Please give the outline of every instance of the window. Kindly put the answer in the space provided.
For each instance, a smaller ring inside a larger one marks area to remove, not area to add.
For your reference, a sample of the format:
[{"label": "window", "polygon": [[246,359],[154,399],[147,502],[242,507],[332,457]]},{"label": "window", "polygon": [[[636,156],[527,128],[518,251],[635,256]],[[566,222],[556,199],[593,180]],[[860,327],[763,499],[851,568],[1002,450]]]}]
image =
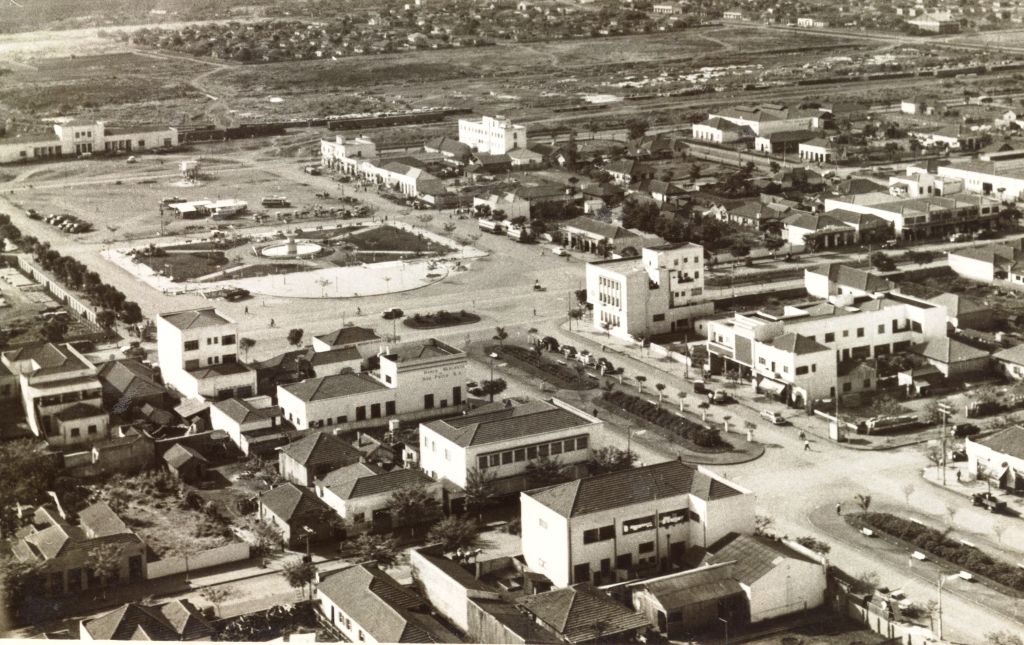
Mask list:
[{"label": "window", "polygon": [[526,455],[528,460],[534,460],[537,456],[537,446],[531,446],[526,449]]},{"label": "window", "polygon": [[863,383],[863,387],[867,389],[871,389],[871,381],[869,377],[868,379],[864,379]]},{"label": "window", "polygon": [[513,463],[514,459],[512,451],[506,451],[501,454],[501,463],[504,465]]},{"label": "window", "polygon": [[758,361],[760,365],[764,365],[766,364],[766,360],[762,357],[759,357]]},{"label": "window", "polygon": [[97,433],[98,429],[96,425],[94,424],[88,426],[88,434],[92,435]]},{"label": "window", "polygon": [[514,452],[514,462],[520,462],[524,461],[526,457],[526,453],[525,449],[516,449]]},{"label": "window", "polygon": [[365,636],[363,631],[361,630],[358,631],[358,636],[360,641],[365,641]]},{"label": "window", "polygon": [[842,335],[844,338],[849,336],[849,330],[843,330]]},{"label": "window", "polygon": [[365,512],[358,512],[353,515],[353,522],[358,524],[365,522]]},{"label": "window", "polygon": [[496,467],[500,465],[500,454],[497,453],[489,455],[489,467]]},{"label": "window", "polygon": [[549,447],[546,443],[537,447],[539,457],[547,457],[549,454]]},{"label": "window", "polygon": [[385,415],[396,415],[396,401],[386,401],[385,404]]},{"label": "window", "polygon": [[184,344],[184,351],[194,351],[199,349],[199,344],[198,340],[194,340],[190,341],[186,341]]},{"label": "window", "polygon": [[563,444],[560,442],[555,442],[550,445],[550,453],[553,455],[561,454],[563,449]]},{"label": "window", "polygon": [[880,323],[877,327],[877,333],[880,334],[884,334],[885,332],[885,325]]},{"label": "window", "polygon": [[434,409],[434,394],[425,394],[424,397],[424,409]]},{"label": "window", "polygon": [[852,383],[847,382],[843,384],[842,388],[843,392],[848,392],[852,390]]},{"label": "window", "polygon": [[[665,320],[665,314],[661,313],[663,314],[654,314],[652,320],[655,322],[660,322]],[[676,294],[677,296],[680,294]]]},{"label": "window", "polygon": [[911,321],[911,330],[918,333],[922,332],[922,328],[921,323],[920,323],[916,321]]},{"label": "window", "polygon": [[796,367],[795,372],[796,375],[804,375],[808,373],[810,369],[806,366],[798,366],[800,367]]},{"label": "window", "polygon": [[576,440],[576,450],[582,450],[588,448],[588,437],[584,436],[585,437],[578,437]]},{"label": "window", "polygon": [[600,540],[604,540],[613,539],[615,535],[615,529],[614,525],[610,525],[599,528],[599,534]]},{"label": "window", "polygon": [[701,518],[699,514],[692,509],[687,509],[688,514],[691,521],[696,522],[701,522]]},{"label": "window", "polygon": [[856,333],[858,338],[860,338],[864,336],[864,328],[857,328]]},{"label": "window", "polygon": [[221,344],[226,345],[230,345],[235,344],[235,335],[226,335],[221,338]]},{"label": "window", "polygon": [[379,403],[373,403],[370,407],[371,414],[371,418],[379,418],[381,415],[381,407]]},{"label": "window", "polygon": [[488,461],[487,456],[478,456],[478,468],[482,469],[486,469],[488,466]]},{"label": "window", "polygon": [[835,333],[833,332],[829,332],[825,334],[825,342],[834,342],[835,340]]},{"label": "window", "polygon": [[649,553],[654,551],[654,543],[655,542],[651,541],[640,543],[639,548],[639,553]]},{"label": "window", "polygon": [[607,526],[586,530],[583,533],[583,543],[588,544],[613,539],[615,533],[615,529],[614,525],[607,525]]},{"label": "window", "polygon": [[356,409],[356,420],[361,421],[366,419],[366,406],[358,406]]},{"label": "window", "polygon": [[72,427],[74,428],[70,428],[70,436],[73,437],[79,437],[80,435],[80,429],[76,427]]},{"label": "window", "polygon": [[385,374],[384,377],[386,383],[390,384],[392,383],[392,379],[390,375],[391,374]]}]

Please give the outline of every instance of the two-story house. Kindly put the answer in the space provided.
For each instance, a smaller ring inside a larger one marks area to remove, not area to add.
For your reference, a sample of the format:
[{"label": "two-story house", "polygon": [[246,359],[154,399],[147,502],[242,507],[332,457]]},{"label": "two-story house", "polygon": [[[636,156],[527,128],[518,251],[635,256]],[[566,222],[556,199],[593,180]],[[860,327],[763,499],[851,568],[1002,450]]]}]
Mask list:
[{"label": "two-story house", "polygon": [[252,396],[256,390],[256,371],[238,362],[238,348],[236,324],[212,307],[159,314],[156,320],[159,369],[165,383],[186,397],[219,400],[227,398]]},{"label": "two-story house", "polygon": [[415,488],[427,492],[440,503],[442,497],[441,484],[432,480],[419,470],[400,468],[389,470],[375,464],[366,462],[358,462],[333,470],[315,481],[315,489],[318,497],[345,520],[345,526],[350,531],[389,530],[396,519],[400,524],[417,522],[415,518],[394,518],[389,506],[392,494],[404,488]]}]

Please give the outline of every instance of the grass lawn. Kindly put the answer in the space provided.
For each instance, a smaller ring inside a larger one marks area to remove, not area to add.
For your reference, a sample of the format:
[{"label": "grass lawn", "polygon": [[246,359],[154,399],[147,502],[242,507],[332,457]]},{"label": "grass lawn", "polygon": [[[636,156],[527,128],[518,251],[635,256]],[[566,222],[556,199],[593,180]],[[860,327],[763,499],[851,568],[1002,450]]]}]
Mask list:
[{"label": "grass lawn", "polygon": [[156,257],[139,256],[138,261],[160,273],[168,275],[175,281],[189,281],[228,267],[228,261],[223,252],[215,251],[210,252],[188,253],[170,253],[164,256]]},{"label": "grass lawn", "polygon": [[228,525],[224,521],[216,519],[201,511],[188,507],[178,495],[180,485],[169,473],[153,471],[129,478],[115,476],[100,490],[99,497],[109,503],[127,525],[137,532],[154,554],[160,558],[172,557],[225,545],[233,541]]},{"label": "grass lawn", "polygon": [[396,251],[416,253],[446,253],[453,249],[420,235],[389,226],[381,226],[369,230],[351,235],[346,240],[356,246],[359,250],[368,251]]},{"label": "grass lawn", "polygon": [[275,263],[270,263],[266,264],[256,264],[244,267],[232,272],[228,277],[232,279],[246,278],[267,276],[314,270],[316,267],[302,264],[286,263],[279,264]]},{"label": "grass lawn", "polygon": [[408,327],[414,329],[430,329],[474,323],[480,321],[480,316],[466,311],[456,312],[450,312],[442,310],[434,313],[425,315],[417,314],[410,318],[405,318],[402,323]]},{"label": "grass lawn", "polygon": [[[595,388],[599,385],[598,381],[584,373],[583,369],[577,371],[576,367],[584,368],[580,363],[573,365],[565,360],[561,354],[546,353],[539,355],[525,347],[515,345],[493,346],[485,347],[485,354],[497,353],[501,360],[507,361],[511,366],[540,378],[560,389],[575,390],[587,390]],[[568,364],[560,364],[557,360],[561,360]]]}]

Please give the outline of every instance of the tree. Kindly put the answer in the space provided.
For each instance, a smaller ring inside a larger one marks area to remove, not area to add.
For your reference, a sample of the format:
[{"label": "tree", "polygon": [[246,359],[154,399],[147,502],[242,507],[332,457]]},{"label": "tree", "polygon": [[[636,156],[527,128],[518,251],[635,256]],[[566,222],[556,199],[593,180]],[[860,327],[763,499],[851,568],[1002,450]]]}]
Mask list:
[{"label": "tree", "polygon": [[564,482],[569,479],[565,468],[557,458],[549,457],[545,456],[536,458],[528,463],[525,470],[527,479],[531,486],[538,487],[551,485]]},{"label": "tree", "polygon": [[455,223],[450,222],[443,225],[443,229],[446,233],[451,234],[456,230],[457,226]]},{"label": "tree", "polygon": [[887,272],[896,270],[896,263],[890,256],[882,252],[875,252],[871,254],[870,259],[871,266],[881,271]]},{"label": "tree", "polygon": [[53,457],[40,449],[39,444],[29,439],[19,439],[14,441],[0,442],[0,464],[4,464],[0,471],[0,538],[7,538],[18,526],[14,512],[8,513],[17,503],[31,505],[40,504],[48,499],[46,491],[54,489],[57,480],[58,466]]},{"label": "tree", "polygon": [[285,564],[281,570],[286,580],[291,587],[301,590],[308,585],[309,589],[309,597],[312,601],[313,593],[313,585],[316,579],[317,569],[313,563],[300,558],[291,561]]},{"label": "tree", "polygon": [[759,514],[755,515],[755,522],[754,535],[767,536],[771,535],[769,530],[774,524],[774,519],[770,516]]},{"label": "tree", "polygon": [[495,473],[474,467],[467,471],[466,485],[464,489],[466,496],[466,503],[469,511],[481,511],[491,503],[495,496],[495,488],[494,483],[497,478]]},{"label": "tree", "polygon": [[5,606],[10,608],[17,616],[24,620],[34,620],[36,614],[42,612],[47,603],[41,601],[46,594],[45,577],[45,571],[35,563],[29,562],[23,562],[14,557],[6,556],[0,562],[0,579],[3,583],[0,587],[0,595]]},{"label": "tree", "polygon": [[941,473],[941,468],[943,461],[943,454],[940,446],[936,445],[927,445],[923,451],[924,455],[929,462],[936,467],[936,474],[938,477]]},{"label": "tree", "polygon": [[416,486],[407,486],[395,491],[388,500],[387,508],[398,525],[412,525],[431,521],[441,514],[440,502],[425,488]]},{"label": "tree", "polygon": [[204,587],[200,593],[201,597],[212,605],[217,613],[220,614],[220,605],[229,597],[234,593],[234,589],[228,586],[218,585],[220,586],[210,586]]},{"label": "tree", "polygon": [[47,321],[39,328],[39,332],[43,340],[50,343],[59,343],[63,341],[67,330],[67,324],[59,319],[53,318]]},{"label": "tree", "polygon": [[626,123],[626,127],[629,139],[633,140],[642,138],[646,133],[649,128],[649,122],[644,119],[635,118],[633,119],[629,119]]},{"label": "tree", "polygon": [[679,410],[681,414],[684,410],[686,398],[689,393],[683,390],[677,391],[677,395],[679,402]]},{"label": "tree", "polygon": [[605,447],[593,452],[587,462],[588,474],[592,476],[597,475],[624,470],[631,468],[637,456],[631,451],[624,451],[614,447]]},{"label": "tree", "polygon": [[779,250],[786,242],[780,237],[770,236],[766,237],[763,244],[765,248],[773,254]]},{"label": "tree", "polygon": [[642,393],[644,384],[648,378],[643,375],[638,375],[635,377],[638,387],[638,392]]},{"label": "tree", "polygon": [[873,498],[869,495],[862,494],[858,494],[854,497],[856,502],[863,512],[867,512],[870,507]]},{"label": "tree", "polygon": [[508,338],[508,334],[504,327],[495,327],[495,334],[492,339],[499,342],[499,346],[503,347],[504,340]]},{"label": "tree", "polygon": [[261,557],[280,548],[283,544],[283,536],[277,527],[267,522],[261,521],[256,521],[249,529],[255,540],[255,555]]},{"label": "tree", "polygon": [[467,549],[476,546],[479,541],[480,528],[476,521],[461,517],[451,516],[441,520],[432,526],[428,533],[428,543],[440,543],[446,551],[453,551],[459,548]]},{"label": "tree", "polygon": [[777,173],[782,169],[779,163],[773,160],[772,160],[769,165],[770,172],[773,174]]},{"label": "tree", "polygon": [[572,325],[572,321],[577,321],[577,327],[579,321],[583,318],[584,312],[582,308],[573,308],[568,312],[568,316],[570,321],[570,329]]},{"label": "tree", "polygon": [[96,323],[100,326],[106,329],[110,329],[116,321],[116,314],[110,310],[104,309],[98,312],[96,316]]},{"label": "tree", "polygon": [[135,301],[125,301],[120,307],[120,316],[122,321],[127,324],[137,324],[143,321],[143,317],[141,308]]},{"label": "tree", "polygon": [[730,248],[730,254],[736,258],[748,257],[751,251],[750,246],[742,243],[735,243]]},{"label": "tree", "polygon": [[303,329],[296,328],[289,331],[287,337],[289,344],[297,347],[301,344],[304,333]]},{"label": "tree", "polygon": [[239,349],[242,351],[247,361],[249,352],[256,344],[256,340],[248,337],[243,337],[239,339],[238,344]]},{"label": "tree", "polygon": [[1012,633],[1008,631],[1000,631],[998,632],[991,632],[986,634],[987,645],[1024,645],[1024,641],[1021,636]]},{"label": "tree", "polygon": [[397,544],[394,538],[377,534],[363,533],[352,544],[355,557],[357,561],[374,561],[380,567],[385,569],[395,566],[399,560],[399,553]]},{"label": "tree", "polygon": [[655,388],[658,392],[658,399],[659,403],[662,402],[664,395],[664,391],[666,388],[665,384],[660,383],[655,384]]},{"label": "tree", "polygon": [[122,566],[124,551],[124,546],[116,544],[101,544],[92,548],[88,552],[90,567],[95,574],[99,578],[104,589],[118,579]]},{"label": "tree", "polygon": [[701,165],[697,163],[695,163],[690,166],[689,171],[689,176],[692,181],[698,180],[701,176],[703,169]]},{"label": "tree", "polygon": [[483,380],[480,384],[480,388],[482,393],[489,396],[489,400],[493,402],[494,396],[504,392],[507,388],[507,382],[501,378],[490,380]]}]

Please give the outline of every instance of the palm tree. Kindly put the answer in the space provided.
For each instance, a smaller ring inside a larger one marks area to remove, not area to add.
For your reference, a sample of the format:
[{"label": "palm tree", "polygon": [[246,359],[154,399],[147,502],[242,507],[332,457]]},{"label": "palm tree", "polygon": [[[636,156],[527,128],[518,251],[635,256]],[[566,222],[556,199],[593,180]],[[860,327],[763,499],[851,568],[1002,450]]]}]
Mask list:
[{"label": "palm tree", "polygon": [[535,336],[538,332],[538,328],[532,327],[527,330],[530,343],[533,344],[536,340]]},{"label": "palm tree", "polygon": [[568,311],[568,316],[570,320],[570,332],[571,330],[573,320],[578,321],[582,319],[583,315],[583,310],[580,308],[575,308]]},{"label": "palm tree", "polygon": [[858,494],[855,497],[856,502],[863,512],[867,512],[870,506],[872,501],[872,497],[870,495]]},{"label": "palm tree", "polygon": [[492,339],[498,341],[500,347],[503,347],[504,340],[508,338],[508,334],[504,327],[495,327],[495,334]]},{"label": "palm tree", "polygon": [[658,400],[660,404],[663,399],[664,394],[663,393],[666,388],[665,384],[660,383],[656,383],[655,387],[658,392]]},{"label": "palm tree", "polygon": [[647,379],[647,377],[643,375],[636,375],[635,379],[638,385],[638,392],[643,393],[643,389],[644,383]]},{"label": "palm tree", "polygon": [[255,346],[256,342],[253,338],[243,337],[239,339],[238,344],[239,348],[243,353],[247,361],[249,351]]},{"label": "palm tree", "polygon": [[683,413],[687,392],[680,390],[677,394],[679,401],[679,411]]}]

